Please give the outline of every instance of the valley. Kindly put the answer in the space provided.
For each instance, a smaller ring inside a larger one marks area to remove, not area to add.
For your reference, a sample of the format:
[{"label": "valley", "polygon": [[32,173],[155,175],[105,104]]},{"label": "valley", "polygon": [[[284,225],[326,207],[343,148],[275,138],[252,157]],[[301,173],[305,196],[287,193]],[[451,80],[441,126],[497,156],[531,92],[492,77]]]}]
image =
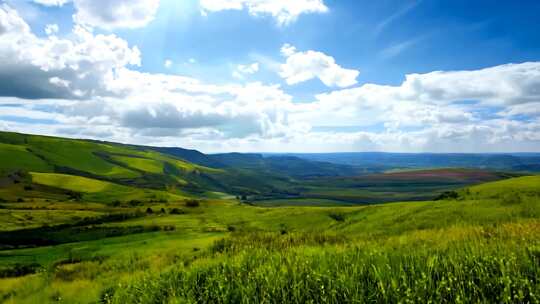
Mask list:
[{"label": "valley", "polygon": [[128,303],[197,302],[236,303],[240,301],[257,302],[392,302],[405,299],[414,302],[420,299],[455,302],[482,299],[487,302],[538,302],[540,261],[540,175],[517,171],[480,168],[410,168],[368,172],[355,166],[307,160],[302,158],[247,154],[207,155],[191,150],[182,158],[183,150],[148,147],[1,132],[0,137],[1,173],[0,190],[0,303]]}]

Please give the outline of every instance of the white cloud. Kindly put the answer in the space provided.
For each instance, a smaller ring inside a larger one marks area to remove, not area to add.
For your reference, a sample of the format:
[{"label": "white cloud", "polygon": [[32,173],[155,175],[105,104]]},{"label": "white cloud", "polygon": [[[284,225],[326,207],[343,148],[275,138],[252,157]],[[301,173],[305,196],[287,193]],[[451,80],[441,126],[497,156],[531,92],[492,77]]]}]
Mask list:
[{"label": "white cloud", "polygon": [[119,70],[127,66],[140,64],[140,52],[136,47],[130,48],[126,42],[114,35],[95,35],[81,27],[74,28],[70,39],[62,39],[52,36],[45,38],[40,38],[31,33],[30,29],[23,19],[19,17],[16,11],[3,5],[0,9],[0,16],[2,21],[0,39],[0,94],[6,96],[19,96],[29,98],[85,98],[102,95],[116,95],[109,87]]},{"label": "white cloud", "polygon": [[193,64],[197,62],[197,60],[193,58],[189,58],[188,63]]},{"label": "white cloud", "polygon": [[236,69],[233,71],[232,76],[238,79],[243,79],[245,75],[250,75],[255,73],[260,70],[259,69],[259,65],[258,61],[253,63],[244,65],[241,64],[237,65]]},{"label": "white cloud", "polygon": [[323,53],[311,50],[304,52],[298,52],[295,47],[285,43],[281,49],[281,54],[287,58],[286,63],[281,65],[279,75],[286,80],[289,85],[300,83],[315,78],[319,78],[326,86],[333,87],[331,86],[345,87],[353,85],[357,83],[356,79],[359,75],[359,71],[351,69],[346,69],[336,64],[334,58]]},{"label": "white cloud", "polygon": [[172,67],[173,62],[171,60],[167,59],[166,61],[165,59],[164,66],[164,67],[168,69],[168,68]]},{"label": "white cloud", "polygon": [[159,0],[74,0],[75,7],[77,12],[73,17],[75,22],[81,24],[110,30],[116,28],[138,28],[144,26],[154,19],[156,13],[159,6]]},{"label": "white cloud", "polygon": [[515,104],[536,101],[540,100],[540,62],[527,62],[519,64],[508,64],[472,71],[453,71],[447,72],[439,71],[423,74],[411,74],[406,76],[406,80],[401,87],[402,94],[409,97],[424,100],[454,101],[461,100],[480,100],[487,103],[496,104]]},{"label": "white cloud", "polygon": [[26,35],[30,33],[30,27],[26,23],[18,14],[16,10],[10,8],[8,5],[5,4],[0,6],[0,35],[5,36],[3,37],[17,38],[16,35]]},{"label": "white cloud", "polygon": [[47,24],[45,28],[45,33],[48,35],[52,35],[58,33],[59,29],[59,26],[56,24]]},{"label": "white cloud", "polygon": [[292,1],[282,0],[200,0],[201,13],[205,14],[209,12],[215,12],[225,10],[241,10],[246,9],[250,15],[256,16],[263,15],[270,15],[275,18],[278,25],[283,26],[295,21],[301,14],[314,13],[323,13],[329,10],[322,0],[296,0]]},{"label": "white cloud", "polygon": [[67,3],[71,1],[72,0],[34,0],[36,3],[47,6],[62,6]]},{"label": "white cloud", "polygon": [[507,108],[499,113],[500,115],[505,116],[530,115],[528,116],[540,116],[540,98],[538,102],[531,102],[529,103],[512,105]]},{"label": "white cloud", "polygon": [[47,6],[62,6],[69,2],[73,2],[76,13],[73,16],[74,22],[88,27],[98,27],[103,29],[110,30],[117,28],[139,28],[144,26],[153,20],[159,6],[160,0],[32,0],[36,3]]}]

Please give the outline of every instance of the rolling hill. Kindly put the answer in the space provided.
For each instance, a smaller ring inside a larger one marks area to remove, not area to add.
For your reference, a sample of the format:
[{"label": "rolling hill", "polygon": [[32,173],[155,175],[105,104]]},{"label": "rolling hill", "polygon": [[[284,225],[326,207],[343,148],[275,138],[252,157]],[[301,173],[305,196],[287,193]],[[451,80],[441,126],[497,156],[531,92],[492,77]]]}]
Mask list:
[{"label": "rolling hill", "polygon": [[[540,230],[540,176],[525,176],[456,189],[456,197],[434,201],[410,202],[348,207],[295,207],[267,208],[250,206],[231,199],[200,199],[197,204],[188,204],[185,200],[145,201],[138,205],[114,205],[97,203],[87,194],[123,192],[123,186],[114,186],[105,181],[54,173],[29,173],[40,186],[85,191],[81,199],[64,201],[51,197],[41,201],[25,195],[24,201],[0,201],[0,297],[8,303],[51,303],[61,301],[72,303],[108,302],[113,303],[214,302],[234,303],[239,299],[267,300],[276,299],[285,302],[304,302],[324,298],[329,303],[356,301],[394,302],[400,299],[426,299],[436,302],[457,302],[456,297],[468,302],[480,297],[487,302],[504,302],[509,297],[517,302],[535,302],[539,290],[538,237]],[[445,175],[464,175],[460,170],[446,170]],[[435,172],[414,172],[423,177]]]},{"label": "rolling hill", "polygon": [[[246,202],[262,205],[343,205],[431,199],[443,192],[467,185],[507,178],[517,175],[480,169],[443,169],[390,172],[382,173],[377,169],[364,170],[354,166],[309,160],[297,156],[230,153],[207,155],[195,150],[139,146],[89,140],[71,139],[4,132],[0,132],[0,180],[0,199],[15,200],[31,194],[37,199],[60,195],[65,199],[91,199],[101,203],[136,201],[176,200],[184,198],[212,198],[229,195],[241,197]],[[104,191],[90,192],[86,190],[105,183]],[[69,187],[76,182],[80,187]]]},{"label": "rolling hill", "polygon": [[470,153],[395,153],[373,152],[351,152],[349,153],[312,153],[284,154],[314,161],[318,161],[342,164],[358,167],[371,172],[380,172],[396,168],[408,169],[429,168],[445,168],[449,167],[470,168],[527,172],[540,172],[540,153],[480,153],[476,154]]}]

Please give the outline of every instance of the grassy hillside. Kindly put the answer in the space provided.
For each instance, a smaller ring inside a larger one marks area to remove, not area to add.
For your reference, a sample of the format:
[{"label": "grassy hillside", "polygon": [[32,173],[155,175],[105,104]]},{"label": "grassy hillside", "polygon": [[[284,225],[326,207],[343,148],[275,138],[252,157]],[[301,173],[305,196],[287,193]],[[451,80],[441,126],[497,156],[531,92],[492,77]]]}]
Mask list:
[{"label": "grassy hillside", "polygon": [[[19,171],[28,172],[69,174],[122,185],[159,190],[177,189],[184,193],[190,192],[197,196],[204,195],[205,191],[233,192],[238,183],[238,174],[231,174],[221,169],[211,168],[192,163],[168,154],[163,154],[149,148],[84,140],[78,140],[4,132],[0,132],[0,154],[3,160],[0,164],[0,175],[5,175]],[[251,178],[255,181],[251,185],[254,189],[273,188],[265,183],[257,182],[258,178]]]},{"label": "grassy hillside", "polygon": [[[60,202],[40,200],[1,203],[0,256],[0,297],[7,303],[42,303],[62,301],[70,303],[94,303],[98,301],[122,303],[203,302],[237,303],[240,299],[250,302],[307,302],[340,303],[353,301],[382,303],[403,301],[468,302],[480,299],[485,302],[537,302],[540,289],[540,242],[540,176],[527,176],[458,189],[454,198],[435,201],[409,202],[350,207],[285,207],[275,208],[255,207],[232,200],[210,199],[145,202],[139,206],[90,203],[85,200]],[[68,182],[65,175],[32,173],[32,177],[42,182],[75,190],[82,188],[99,193],[111,186],[105,182],[78,177]]]},{"label": "grassy hillside", "polygon": [[[267,157],[259,155],[225,154],[214,158],[192,151],[165,149],[0,132],[0,269],[0,303],[239,303],[256,303],[433,302],[538,303],[540,291],[540,176],[529,176],[475,169],[393,170],[385,173],[359,174],[352,168],[285,157]],[[220,165],[209,167],[177,157],[183,153],[196,160]]]},{"label": "grassy hillside", "polygon": [[[267,206],[294,205],[320,206],[361,204],[383,202],[432,199],[442,192],[467,185],[509,177],[509,175],[479,170],[455,170],[452,174],[446,169],[423,171],[425,175],[399,172],[395,173],[366,175],[355,168],[350,166],[304,160],[296,157],[237,153],[206,155],[192,150],[136,146],[87,140],[69,139],[4,132],[0,132],[0,154],[5,161],[0,162],[0,199],[15,200],[29,195],[27,188],[35,189],[33,197],[58,198],[58,194],[68,195],[64,199],[83,197],[101,202],[140,200],[175,199],[186,196],[212,198],[228,195],[241,197],[246,202]],[[58,187],[63,183],[35,182],[30,178],[20,178],[23,184],[17,185],[16,178],[6,178],[14,174],[28,174],[29,172],[62,174],[94,180],[88,184],[109,183],[108,196],[95,192],[93,196],[86,193],[83,188]],[[210,164],[215,167],[206,167],[198,163]],[[180,158],[185,156],[196,163]]]}]

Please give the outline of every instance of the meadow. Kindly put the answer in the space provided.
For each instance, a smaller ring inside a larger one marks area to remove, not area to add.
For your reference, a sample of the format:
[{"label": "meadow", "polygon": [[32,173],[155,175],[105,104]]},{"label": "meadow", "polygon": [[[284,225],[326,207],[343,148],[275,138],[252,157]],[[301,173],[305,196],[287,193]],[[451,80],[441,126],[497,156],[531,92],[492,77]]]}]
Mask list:
[{"label": "meadow", "polygon": [[[255,207],[232,200],[209,199],[200,201],[198,206],[188,206],[185,201],[150,204],[127,208],[96,204],[87,206],[106,213],[139,211],[138,215],[120,220],[116,219],[59,226],[55,231],[61,240],[55,245],[24,244],[0,251],[1,279],[0,296],[5,303],[43,303],[50,302],[83,303],[180,303],[189,302],[243,303],[264,302],[274,303],[413,302],[503,302],[538,302],[540,258],[540,176],[512,179],[469,187],[458,191],[459,198],[449,200],[395,203],[350,207]],[[20,239],[24,231],[2,226],[13,239]],[[64,203],[40,211],[69,210],[70,203]],[[106,235],[107,228],[125,232],[120,235]],[[74,210],[87,203],[72,202]]]},{"label": "meadow", "polygon": [[[277,171],[256,173],[258,169],[211,168],[152,150],[121,145],[0,133],[6,147],[0,146],[0,152],[11,157],[21,154],[17,162],[2,162],[0,168],[0,303],[419,303],[540,303],[540,176],[472,169],[402,170],[365,176],[327,176],[299,178],[296,170],[289,175],[280,175]],[[45,142],[60,141],[66,158],[47,150]],[[324,164],[324,168],[333,172],[341,168]],[[297,166],[319,166],[298,161]]]}]

